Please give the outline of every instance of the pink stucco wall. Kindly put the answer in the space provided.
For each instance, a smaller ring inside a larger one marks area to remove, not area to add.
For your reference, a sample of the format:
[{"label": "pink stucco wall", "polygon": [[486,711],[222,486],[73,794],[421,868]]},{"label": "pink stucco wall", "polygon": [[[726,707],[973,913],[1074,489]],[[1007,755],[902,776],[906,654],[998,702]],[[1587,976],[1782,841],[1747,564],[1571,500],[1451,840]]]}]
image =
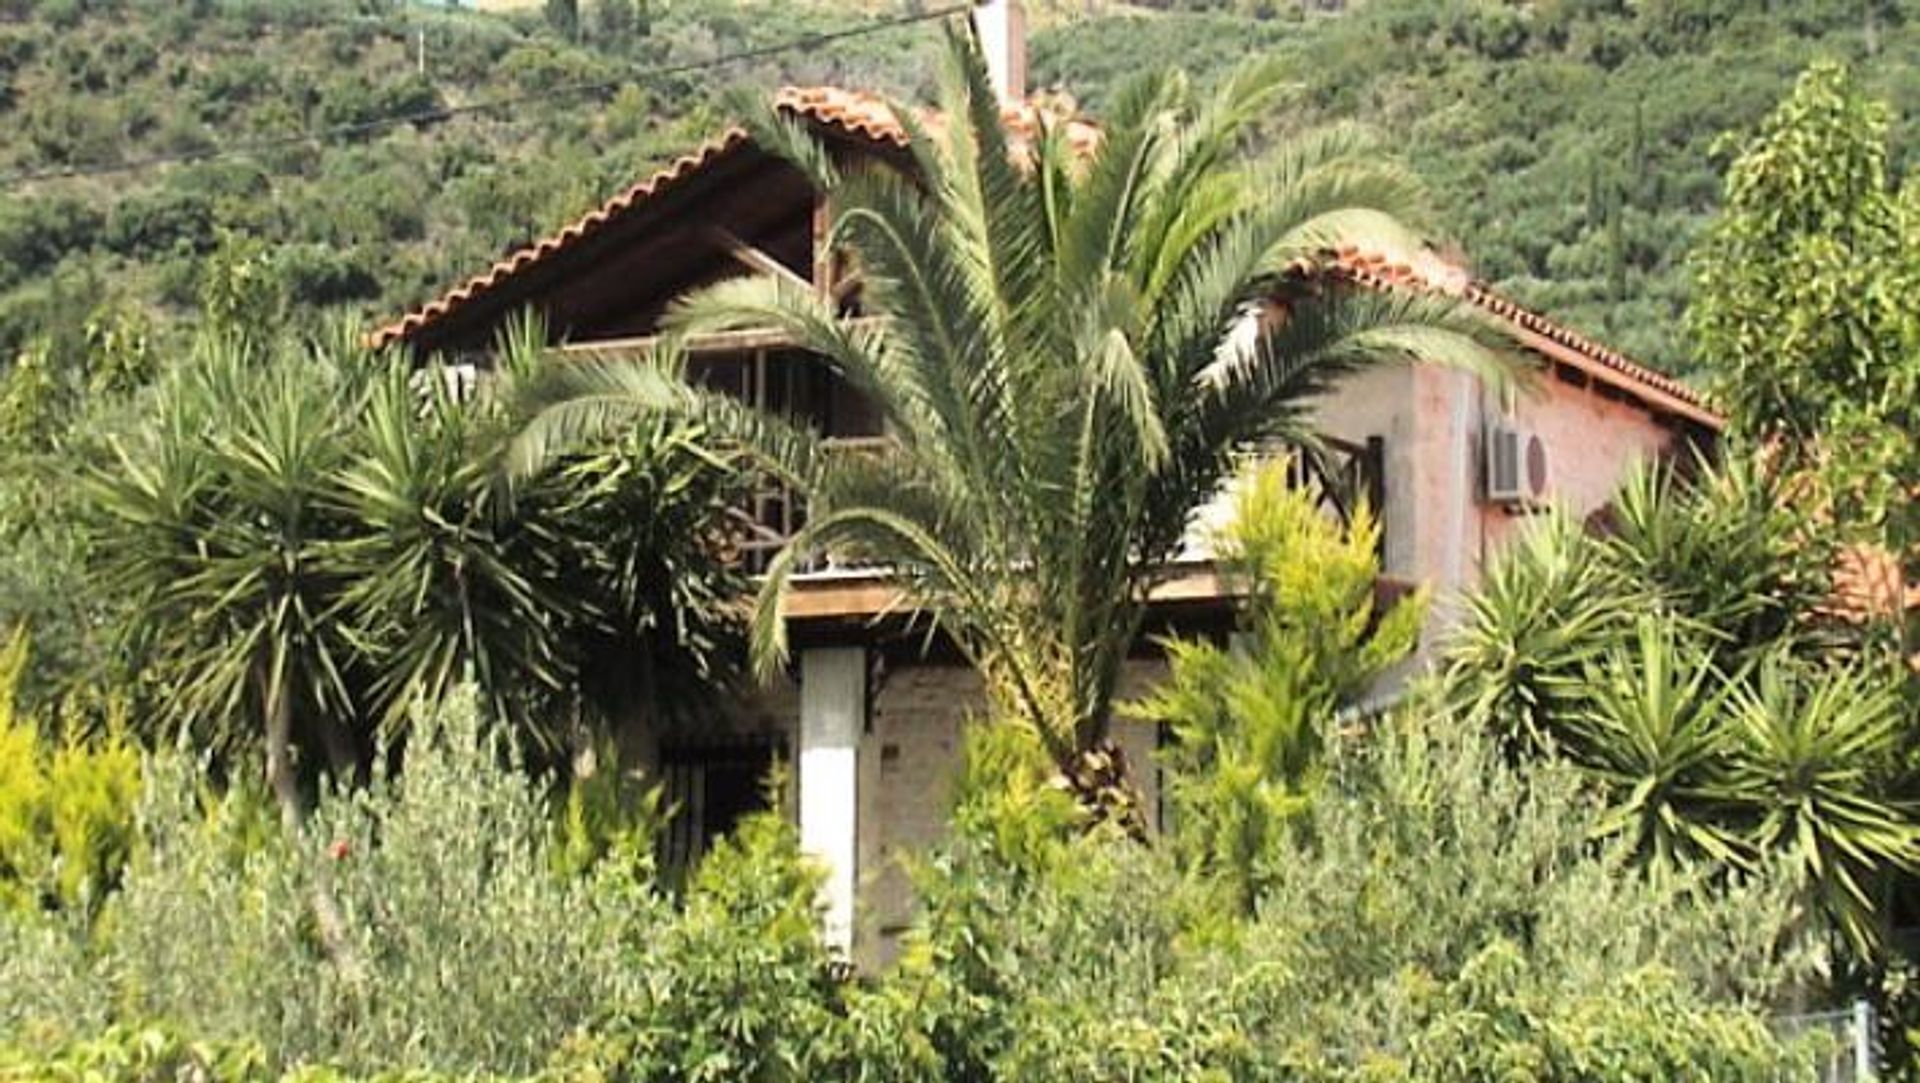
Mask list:
[{"label": "pink stucco wall", "polygon": [[1502,422],[1539,434],[1548,454],[1548,498],[1583,515],[1607,502],[1632,464],[1670,448],[1677,436],[1642,406],[1564,381],[1543,370],[1520,382],[1505,396],[1469,374],[1428,365],[1370,371],[1348,379],[1318,405],[1315,420],[1330,434],[1357,441],[1376,434],[1386,437],[1385,572],[1435,587],[1437,621],[1448,624],[1460,591],[1472,585],[1482,565],[1525,526],[1529,517],[1483,500],[1480,465],[1485,431]]}]

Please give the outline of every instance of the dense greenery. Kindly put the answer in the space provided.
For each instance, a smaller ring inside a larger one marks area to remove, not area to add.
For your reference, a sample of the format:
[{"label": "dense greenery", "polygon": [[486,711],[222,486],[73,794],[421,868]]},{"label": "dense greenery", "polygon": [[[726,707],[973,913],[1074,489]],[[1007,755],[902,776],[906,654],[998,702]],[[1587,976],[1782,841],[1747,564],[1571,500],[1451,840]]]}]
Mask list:
[{"label": "dense greenery", "polygon": [[1216,557],[1246,589],[1249,597],[1232,646],[1201,640],[1168,640],[1170,670],[1165,683],[1127,713],[1169,727],[1164,753],[1168,814],[1182,825],[1180,860],[1189,868],[1205,872],[1241,907],[1252,907],[1283,870],[1261,865],[1261,856],[1308,811],[1325,772],[1326,726],[1338,713],[1355,709],[1377,680],[1414,647],[1427,611],[1424,591],[1383,606],[1378,598],[1377,525],[1363,504],[1343,530],[1321,508],[1317,488],[1297,485],[1285,459],[1262,465],[1238,482],[1237,513],[1211,542]]},{"label": "dense greenery", "polygon": [[15,701],[30,658],[25,630],[17,630],[0,651],[0,909],[47,909],[88,915],[117,887],[132,841],[128,828],[140,781],[140,755],[117,723],[100,738],[88,739],[71,733],[59,738]]},{"label": "dense greenery", "polygon": [[1879,949],[1888,876],[1920,865],[1920,833],[1905,804],[1901,762],[1909,729],[1894,660],[1845,649],[1834,640],[1855,630],[1824,616],[1826,563],[1786,501],[1778,478],[1754,468],[1735,466],[1688,480],[1657,469],[1636,473],[1611,508],[1611,533],[1587,534],[1566,516],[1553,516],[1494,567],[1472,605],[1447,674],[1455,700],[1469,716],[1484,719],[1521,749],[1564,756],[1601,785],[1611,807],[1601,826],[1655,863],[1724,862],[1742,868],[1788,859],[1802,868],[1815,901],[1865,956]]},{"label": "dense greenery", "polygon": [[[509,247],[548,230],[711,132],[715,92],[726,83],[846,80],[911,86],[912,50],[882,36],[707,72],[636,80],[636,73],[664,65],[686,65],[859,20],[810,6],[665,5],[643,24],[608,34],[594,18],[579,41],[553,33],[537,15],[510,19],[387,0],[56,0],[0,6],[0,179],[0,358],[100,306],[170,316],[192,307],[199,260],[218,247],[222,231],[275,238],[274,267],[298,309],[346,304],[364,312],[391,310],[472,272]],[[17,181],[19,176],[270,143],[272,148],[236,157],[71,180]],[[420,122],[309,141],[289,137],[415,114]],[[440,118],[436,111],[507,99],[512,105]]]},{"label": "dense greenery", "polygon": [[[834,81],[926,98],[936,35],[925,25],[707,71],[636,75],[896,12],[892,5],[759,4],[741,0],[635,6],[631,25],[580,4],[579,34],[557,34],[537,4],[512,18],[376,0],[14,0],[0,11],[0,438],[0,623],[31,622],[42,660],[25,693],[36,701],[106,660],[97,597],[79,573],[88,558],[71,522],[73,467],[128,390],[152,378],[161,356],[181,352],[213,279],[243,279],[228,295],[264,322],[303,322],[319,309],[345,305],[362,322],[428,296],[711,134],[723,85]],[[1685,365],[1677,317],[1688,286],[1682,256],[1719,200],[1714,138],[1756,120],[1812,57],[1856,57],[1865,87],[1892,100],[1896,149],[1914,112],[1914,24],[1901,4],[1550,3],[1531,8],[1464,0],[1379,0],[1366,4],[1034,4],[1034,83],[1064,86],[1091,111],[1106,112],[1125,75],[1177,62],[1205,84],[1254,51],[1269,54],[1302,91],[1265,112],[1275,129],[1357,120],[1378,126],[1430,181],[1436,216],[1488,278],[1662,367]],[[229,157],[71,179],[15,180],[21,174],[200,152],[389,116],[508,99],[514,104]]]},{"label": "dense greenery", "polygon": [[1891,554],[1912,574],[1920,547],[1920,506],[1914,499],[1913,479],[1919,477],[1920,311],[1911,301],[1920,285],[1920,183],[1899,180],[1891,168],[1889,106],[1868,96],[1850,71],[1825,63],[1809,70],[1745,148],[1729,172],[1726,210],[1697,255],[1698,298],[1689,315],[1701,361],[1745,436],[1770,443],[1783,469],[1798,471],[1817,506],[1848,538]]},{"label": "dense greenery", "polygon": [[[613,89],[635,64],[670,63],[830,23],[815,9],[554,1],[509,21],[366,0],[0,0],[0,171],[32,173],[421,113],[417,122],[128,176],[8,182],[0,207],[0,701],[0,1078],[241,1079],[492,1075],[586,1080],[1811,1079],[1813,1049],[1777,1037],[1767,1014],[1885,981],[1894,1058],[1912,1057],[1890,937],[1899,874],[1918,864],[1906,627],[1834,590],[1865,540],[1910,557],[1913,191],[1899,188],[1898,124],[1838,67],[1816,66],[1740,157],[1697,267],[1696,348],[1740,417],[1722,462],[1649,467],[1588,523],[1553,514],[1491,571],[1438,680],[1388,705],[1363,698],[1412,644],[1422,602],[1379,599],[1368,519],[1337,527],[1272,470],[1241,485],[1225,571],[1247,589],[1231,640],[1167,643],[1173,678],[1139,710],[1172,723],[1164,835],[1090,790],[1115,683],[1153,573],[1248,437],[1311,442],[1295,407],[1330,372],[1386,357],[1485,359],[1478,331],[1441,306],[1305,288],[1296,272],[1333,236],[1407,241],[1388,209],[1433,230],[1404,178],[1350,131],[1310,132],[1327,113],[1374,118],[1430,169],[1453,228],[1490,274],[1630,345],[1671,358],[1680,251],[1716,200],[1704,141],[1758,111],[1814,51],[1905,58],[1913,31],[1899,6],[1381,0],[1360,6],[1173,0],[1042,28],[1039,70],[1073,79],[1107,120],[1102,151],[1075,165],[1056,138],[1011,168],[973,62],[947,72],[945,140],[915,146],[915,173],[839,173],[801,134],[763,119],[763,134],[832,190],[885,327],[849,325],[778,283],[721,286],[678,311],[681,331],[783,320],[882,402],[901,444],[876,458],[828,458],[803,435],[694,397],[643,364],[586,364],[531,386],[539,329],[517,328],[490,380],[369,355],[320,308],[395,304],[563,216],[707,126],[708,74]],[[738,476],[715,431],[811,488],[815,526],[802,544],[892,562],[987,679],[997,726],[969,727],[949,840],[912,860],[919,906],[895,966],[850,977],[818,936],[818,877],[785,819],[751,818],[683,880],[653,866],[663,804],[595,732],[637,715],[695,714],[738,659],[742,583],[722,562]],[[923,50],[872,41],[752,70],[920,90]],[[1288,318],[1233,336],[1244,302],[1279,290]],[[1905,105],[1907,64],[1886,61],[1864,78]],[[1178,56],[1200,74],[1125,81],[1121,71]],[[21,617],[44,632],[45,680],[31,679]],[[528,95],[511,113],[443,111],[494,94]],[[1217,80],[1250,47],[1270,61]]]},{"label": "dense greenery", "polygon": [[[762,4],[739,0],[637,6],[632,21],[586,4],[579,33],[559,34],[537,8],[511,19],[380,0],[14,0],[0,17],[0,289],[0,358],[8,363],[44,334],[69,350],[91,310],[142,312],[165,325],[193,301],[196,265],[228,231],[276,238],[275,267],[299,307],[342,304],[384,313],[472,272],[506,247],[547,230],[709,133],[721,85],[827,81],[922,93],[933,34],[909,29],[710,71],[631,79],[639,69],[688,63],[897,11],[888,5]],[[1489,278],[1660,365],[1683,363],[1676,318],[1687,291],[1682,257],[1717,200],[1712,140],[1756,120],[1808,61],[1822,54],[1861,60],[1868,83],[1907,113],[1920,95],[1911,12],[1900,2],[1749,4],[1380,0],[1335,13],[1290,1],[1259,4],[1035,5],[1035,78],[1104,111],[1126,74],[1174,64],[1206,77],[1267,49],[1305,89],[1302,100],[1274,113],[1292,120],[1361,119],[1383,126],[1432,180],[1449,230]],[[13,181],[14,176],[205,151],[381,118],[512,98],[513,106],[313,142],[290,141],[252,155],[77,180]]]},{"label": "dense greenery", "polygon": [[[975,762],[977,804],[956,810],[960,833],[916,874],[926,904],[895,969],[855,981],[834,978],[816,931],[815,878],[784,821],[758,818],[709,856],[679,900],[662,893],[645,858],[619,854],[572,873],[554,871],[565,840],[542,789],[478,722],[467,693],[438,715],[416,719],[404,774],[321,796],[308,823],[285,834],[245,791],[211,799],[185,759],[151,762],[127,881],[95,924],[28,912],[0,919],[0,1072],[32,1079],[87,1068],[108,1080],[149,1078],[176,1065],[231,1080],[409,1071],[528,1074],[556,1080],[1089,1079],[1458,1080],[1517,1070],[1533,1078],[1624,1081],[1650,1078],[1811,1079],[1807,1048],[1784,1045],[1755,1013],[1818,963],[1791,935],[1791,896],[1776,887],[1635,874],[1620,850],[1589,845],[1594,812],[1575,776],[1557,766],[1515,767],[1471,728],[1416,713],[1396,715],[1365,736],[1326,730],[1326,782],[1299,830],[1265,836],[1255,859],[1288,875],[1263,879],[1252,911],[1227,906],[1156,847],[1067,819],[1048,826],[995,762]],[[321,949],[303,903],[323,880],[347,917],[361,969],[344,971]],[[159,1018],[194,1043],[137,1028]],[[1032,844],[1012,851],[999,843],[1016,833]]]},{"label": "dense greenery", "polygon": [[553,465],[508,493],[500,459],[515,428],[514,389],[531,364],[538,330],[525,328],[502,344],[499,367],[483,384],[466,390],[340,340],[272,337],[217,325],[143,399],[152,413],[109,441],[113,455],[93,471],[86,493],[98,536],[92,550],[100,582],[124,605],[118,633],[153,703],[152,719],[223,755],[263,747],[269,784],[288,811],[298,807],[299,760],[345,780],[361,772],[380,733],[394,733],[417,703],[439,701],[458,680],[476,680],[497,714],[517,720],[543,752],[578,750],[592,728],[616,728],[669,707],[697,711],[704,694],[725,683],[741,640],[737,596],[743,582],[724,560],[726,517],[737,496],[736,473],[688,424],[661,418]]}]

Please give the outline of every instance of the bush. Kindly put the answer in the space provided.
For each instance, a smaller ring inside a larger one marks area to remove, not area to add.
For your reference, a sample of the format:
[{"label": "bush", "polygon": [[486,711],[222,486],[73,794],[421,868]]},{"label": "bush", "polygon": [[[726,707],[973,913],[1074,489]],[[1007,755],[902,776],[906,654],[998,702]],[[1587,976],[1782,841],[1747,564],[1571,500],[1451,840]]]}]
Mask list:
[{"label": "bush", "polygon": [[[1272,869],[1249,920],[1159,847],[1143,847],[1103,828],[1086,835],[1062,824],[1054,847],[1017,851],[1039,860],[1011,859],[992,834],[972,829],[918,871],[925,912],[874,1002],[855,998],[848,1008],[854,1031],[881,1018],[896,1029],[897,1065],[917,1066],[922,1078],[1428,1080],[1524,1078],[1628,1081],[1653,1078],[1812,1079],[1805,1051],[1774,1040],[1757,1009],[1818,969],[1821,956],[1794,938],[1791,885],[1770,880],[1728,885],[1693,876],[1651,877],[1632,871],[1616,848],[1596,850],[1588,839],[1598,811],[1566,768],[1515,766],[1475,727],[1407,716],[1364,737],[1334,738],[1325,786],[1301,830],[1270,837],[1261,862]],[[1023,816],[1018,804],[996,803],[985,816]],[[962,811],[962,823],[983,824],[978,808]]]},{"label": "bush", "polygon": [[1232,518],[1213,543],[1225,567],[1245,585],[1250,599],[1239,616],[1237,641],[1228,648],[1204,641],[1167,641],[1171,676],[1150,698],[1128,709],[1139,718],[1168,725],[1172,738],[1163,754],[1167,794],[1182,856],[1190,867],[1206,869],[1240,907],[1251,907],[1268,872],[1251,867],[1310,806],[1322,769],[1322,751],[1339,710],[1347,709],[1415,645],[1426,609],[1424,591],[1383,606],[1376,601],[1379,533],[1369,510],[1359,507],[1344,528],[1323,513],[1318,490],[1292,485],[1288,463],[1275,461],[1241,480]]},{"label": "bush", "polygon": [[[635,997],[635,984],[648,977],[627,955],[664,914],[660,899],[631,878],[629,865],[602,864],[573,879],[553,873],[551,814],[541,787],[521,770],[499,737],[484,734],[470,694],[417,724],[400,778],[378,775],[364,791],[324,794],[310,821],[289,836],[278,832],[259,795],[238,789],[208,804],[199,771],[174,756],[155,760],[138,820],[144,841],[72,987],[82,1002],[42,1001],[33,1016],[12,1018],[9,1033],[61,1034],[69,1017],[85,1027],[103,997],[123,1020],[165,1019],[201,1039],[261,1043],[278,1063],[325,1062],[356,1070],[432,1068],[454,1071],[531,1071],[573,1027]],[[46,923],[21,923],[7,933],[23,949],[5,959],[4,985],[74,964]],[[331,955],[314,918],[313,900],[324,893],[343,918],[346,942]]]},{"label": "bush", "polygon": [[50,742],[33,719],[16,710],[15,697],[27,660],[27,637],[18,630],[0,653],[0,908],[33,911],[52,908],[87,917],[119,881],[131,844],[134,802],[139,788],[138,755],[116,734],[89,742],[74,735]]},{"label": "bush", "polygon": [[[481,735],[470,695],[416,728],[402,778],[378,776],[360,793],[324,795],[308,826],[282,836],[262,803],[239,792],[203,806],[200,781],[181,759],[157,760],[141,821],[148,843],[91,941],[44,917],[0,922],[0,1076],[148,1080],[183,1071],[204,1079],[341,1078],[340,1072],[506,1072],[585,1080],[1286,1079],[1345,1083],[1506,1078],[1624,1081],[1660,1078],[1811,1080],[1807,1051],[1773,1039],[1756,1010],[1810,967],[1784,923],[1792,908],[1782,887],[1643,876],[1587,842],[1595,811],[1564,768],[1513,766],[1487,736],[1451,722],[1403,719],[1363,740],[1337,739],[1309,828],[1271,840],[1265,859],[1288,874],[1268,879],[1250,919],[1179,867],[1170,851],[1015,800],[964,810],[960,837],[916,871],[925,906],[895,969],[862,981],[841,981],[816,934],[818,875],[800,855],[793,826],[771,815],[751,820],[700,867],[676,910],[618,859],[557,876],[549,807],[498,740]],[[343,914],[349,950],[330,959],[311,914],[322,890]],[[989,821],[1035,816],[1050,845],[1004,848]],[[111,1030],[101,1032],[164,1018],[175,1030]]]}]

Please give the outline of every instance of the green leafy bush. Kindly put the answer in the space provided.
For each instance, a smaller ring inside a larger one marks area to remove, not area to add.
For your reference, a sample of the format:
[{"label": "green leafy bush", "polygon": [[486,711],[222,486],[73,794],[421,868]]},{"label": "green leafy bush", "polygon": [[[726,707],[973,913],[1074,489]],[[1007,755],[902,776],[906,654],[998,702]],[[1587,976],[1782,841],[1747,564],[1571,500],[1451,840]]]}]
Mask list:
[{"label": "green leafy bush", "polygon": [[[44,922],[23,921],[8,934],[24,950],[3,962],[5,985],[30,974],[79,965],[75,1003],[43,1002],[41,1016],[13,1020],[8,1031],[58,1035],[64,1021],[98,1019],[100,1002],[125,1020],[165,1019],[194,1036],[232,1042],[259,1041],[279,1064],[322,1062],[365,1071],[399,1068],[520,1071],[534,1070],[573,1028],[634,997],[647,972],[628,955],[663,918],[665,904],[622,863],[599,863],[573,878],[554,873],[552,816],[543,786],[524,771],[492,727],[483,728],[471,694],[416,722],[400,776],[380,773],[361,791],[324,793],[309,822],[290,835],[277,831],[258,794],[236,790],[208,804],[198,772],[178,757],[155,760],[140,813],[142,845],[85,956],[75,960]],[[317,891],[331,895],[346,929],[346,951],[332,955],[323,950],[311,903]]]},{"label": "green leafy bush", "polygon": [[1288,464],[1274,461],[1241,480],[1231,519],[1214,541],[1214,551],[1249,592],[1233,642],[1228,647],[1197,640],[1169,640],[1170,678],[1147,699],[1128,708],[1136,717],[1169,725],[1172,739],[1163,753],[1166,789],[1185,861],[1214,875],[1239,906],[1251,908],[1269,871],[1253,868],[1284,830],[1308,810],[1323,767],[1323,751],[1339,711],[1350,708],[1378,677],[1414,648],[1426,610],[1424,592],[1384,605],[1378,601],[1378,527],[1363,506],[1347,527],[1330,520],[1319,506],[1319,492],[1290,484]]},{"label": "green leafy bush", "polygon": [[993,838],[968,833],[918,870],[924,913],[874,999],[849,1000],[853,1028],[884,1018],[907,1065],[925,1062],[920,1078],[1438,1080],[1506,1077],[1580,1080],[1812,1078],[1806,1050],[1783,1045],[1768,1032],[1759,1009],[1820,970],[1823,956],[1797,934],[1791,878],[1727,884],[1699,874],[1653,876],[1634,870],[1623,848],[1591,845],[1598,809],[1566,766],[1514,764],[1475,726],[1409,716],[1386,722],[1366,737],[1330,737],[1327,781],[1299,830],[1271,836],[1260,859],[1267,868],[1253,917],[1243,917],[1162,847],[1142,847],[1109,828],[1059,834],[1037,861],[1012,860]]},{"label": "green leafy bush", "polygon": [[67,910],[86,918],[118,883],[132,843],[134,806],[141,778],[138,755],[115,728],[102,738],[89,741],[74,734],[50,739],[35,720],[18,709],[14,697],[28,659],[28,641],[24,630],[16,631],[0,651],[0,908]]}]

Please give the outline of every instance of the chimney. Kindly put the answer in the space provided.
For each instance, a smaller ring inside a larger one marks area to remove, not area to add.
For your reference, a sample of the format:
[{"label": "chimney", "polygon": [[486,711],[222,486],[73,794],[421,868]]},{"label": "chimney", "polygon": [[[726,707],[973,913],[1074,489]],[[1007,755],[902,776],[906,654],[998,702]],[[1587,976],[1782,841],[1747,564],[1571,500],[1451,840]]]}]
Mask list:
[{"label": "chimney", "polygon": [[1025,14],[1021,0],[981,0],[971,16],[994,89],[1003,102],[1024,102],[1026,95],[1027,64]]}]

